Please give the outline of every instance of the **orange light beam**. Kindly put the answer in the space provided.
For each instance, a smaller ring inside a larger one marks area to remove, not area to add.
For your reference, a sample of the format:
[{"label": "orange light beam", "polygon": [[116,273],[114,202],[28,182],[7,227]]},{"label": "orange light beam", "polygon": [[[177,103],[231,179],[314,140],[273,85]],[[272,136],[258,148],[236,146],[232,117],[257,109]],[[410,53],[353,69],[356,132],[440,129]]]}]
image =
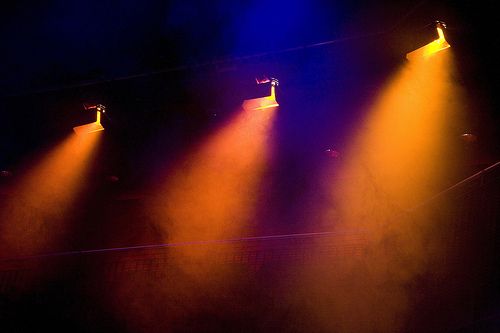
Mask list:
[{"label": "orange light beam", "polygon": [[89,160],[95,150],[100,137],[99,133],[91,135],[79,136],[72,134],[50,152],[26,174],[14,188],[12,194],[0,214],[1,221],[0,230],[0,245],[2,256],[15,255],[31,255],[51,250],[62,240],[64,235],[71,226],[66,224],[65,217],[77,198],[85,181],[85,177],[89,164]]},{"label": "orange light beam", "polygon": [[270,108],[268,112],[257,112],[243,109],[228,123],[213,135],[194,152],[185,158],[174,173],[170,176],[157,205],[160,223],[165,227],[171,242],[179,242],[195,240],[208,240],[238,236],[238,234],[249,220],[254,210],[260,176],[265,168],[269,155],[269,139],[276,110]]}]

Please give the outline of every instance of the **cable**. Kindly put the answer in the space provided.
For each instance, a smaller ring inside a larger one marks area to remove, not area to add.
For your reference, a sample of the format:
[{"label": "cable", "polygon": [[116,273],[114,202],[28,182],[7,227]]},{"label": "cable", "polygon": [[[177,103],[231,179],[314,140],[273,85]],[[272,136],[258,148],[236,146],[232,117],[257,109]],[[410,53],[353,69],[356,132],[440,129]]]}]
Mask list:
[{"label": "cable", "polygon": [[15,260],[32,259],[78,255],[87,254],[119,252],[134,250],[156,249],[178,247],[184,246],[199,245],[227,244],[244,242],[261,241],[281,240],[299,238],[307,238],[327,236],[332,236],[350,234],[363,234],[363,232],[359,230],[354,231],[332,232],[318,232],[304,233],[286,234],[246,237],[229,239],[181,242],[133,246],[125,247],[103,248],[99,249],[81,250],[51,253],[35,255],[0,259],[0,262]]}]

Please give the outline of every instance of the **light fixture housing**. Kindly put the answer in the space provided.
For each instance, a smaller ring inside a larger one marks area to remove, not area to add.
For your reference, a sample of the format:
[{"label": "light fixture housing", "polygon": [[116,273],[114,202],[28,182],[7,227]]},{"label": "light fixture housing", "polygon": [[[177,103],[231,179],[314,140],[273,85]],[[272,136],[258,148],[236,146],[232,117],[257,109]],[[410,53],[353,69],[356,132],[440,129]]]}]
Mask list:
[{"label": "light fixture housing", "polygon": [[450,44],[446,40],[444,32],[446,29],[446,24],[441,21],[434,21],[435,31],[435,35],[436,39],[425,45],[413,51],[406,54],[406,60],[412,61],[424,59],[424,60],[429,58],[437,53],[446,49],[450,48]]},{"label": "light fixture housing", "polygon": [[248,110],[261,110],[278,107],[279,105],[276,99],[276,88],[279,84],[279,81],[275,78],[268,78],[266,77],[262,79],[256,79],[257,84],[270,84],[270,95],[264,97],[249,99],[244,101],[242,105],[243,109]]},{"label": "light fixture housing", "polygon": [[105,130],[101,123],[101,114],[106,112],[106,108],[105,106],[101,104],[97,104],[97,105],[88,106],[84,105],[85,110],[95,110],[96,114],[96,121],[91,123],[74,127],[73,130],[77,135],[86,135],[92,133],[93,133]]}]

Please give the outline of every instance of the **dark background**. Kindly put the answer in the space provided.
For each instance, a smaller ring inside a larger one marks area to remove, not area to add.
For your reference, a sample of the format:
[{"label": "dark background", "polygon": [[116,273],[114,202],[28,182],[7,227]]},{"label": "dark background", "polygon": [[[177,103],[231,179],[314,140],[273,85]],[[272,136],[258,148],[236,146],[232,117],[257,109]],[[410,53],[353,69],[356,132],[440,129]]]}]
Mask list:
[{"label": "dark background", "polygon": [[[322,231],[289,208],[299,206],[306,194],[314,191],[316,170],[339,161],[324,152],[330,148],[342,154],[363,111],[389,77],[405,61],[404,54],[417,47],[435,19],[447,22],[447,36],[457,60],[457,80],[466,90],[470,101],[468,122],[452,129],[457,137],[457,151],[464,153],[460,174],[442,184],[444,188],[499,160],[500,154],[498,98],[498,14],[493,1],[302,1],[155,1],[18,1],[3,5],[0,27],[0,170],[0,200],[10,198],[10,190],[33,158],[71,133],[71,128],[93,118],[83,111],[83,103],[105,103],[109,117],[102,120],[106,130],[86,193],[74,214],[77,233],[66,242],[61,252],[161,243],[162,235],[145,220],[142,212],[149,202],[149,192],[180,156],[205,138],[236,111],[244,99],[258,96],[263,90],[255,85],[255,77],[267,76],[279,78],[278,97],[280,107],[276,125],[276,157],[268,179],[272,179],[262,228],[247,230],[246,236]],[[414,311],[403,331],[495,332],[498,310],[498,238],[494,221],[498,216],[498,177],[456,200],[453,212],[442,212],[437,222],[462,221],[456,233],[447,238],[455,258],[444,265],[448,270],[418,277],[410,287]],[[67,267],[61,275],[45,277],[33,290],[4,289],[0,305],[7,331],[35,331],[41,327],[69,329],[85,332],[108,331],[141,331],[136,327],[127,327],[118,314],[107,313],[106,287],[116,282],[100,275],[121,265],[90,256],[78,256],[55,266]],[[302,307],[281,300],[290,273],[286,269],[292,261],[282,253],[296,253],[301,259],[307,256],[309,245],[289,244],[270,251],[260,249],[253,252],[243,243],[249,261],[261,266],[246,275],[243,268],[238,284],[230,286],[228,295],[199,293],[226,311],[216,312],[209,305],[177,322],[172,331],[255,331],[310,331],[308,318],[295,317]],[[132,288],[148,288],[146,280],[156,257],[147,254],[146,274],[135,267],[130,275]],[[24,271],[23,264],[1,261],[9,272]],[[174,272],[160,272],[158,280],[174,274],[174,286],[184,277],[173,268]],[[152,320],[143,331],[162,331],[161,320]],[[459,138],[462,133],[473,133],[478,140],[470,145]],[[269,260],[255,258],[255,253],[272,253]],[[4,276],[3,285],[18,281]],[[62,290],[79,302],[61,295]],[[131,254],[131,263],[141,261]],[[175,308],[174,300],[164,306]],[[226,261],[234,267],[234,258]]]}]

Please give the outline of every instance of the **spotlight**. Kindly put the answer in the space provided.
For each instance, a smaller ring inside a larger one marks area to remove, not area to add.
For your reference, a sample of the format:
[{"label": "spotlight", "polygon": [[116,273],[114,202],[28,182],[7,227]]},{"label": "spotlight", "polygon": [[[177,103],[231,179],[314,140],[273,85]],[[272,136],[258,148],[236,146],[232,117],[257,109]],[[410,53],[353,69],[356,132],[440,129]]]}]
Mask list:
[{"label": "spotlight", "polygon": [[446,28],[446,24],[441,21],[434,21],[435,30],[436,29],[434,33],[436,38],[431,42],[413,51],[406,54],[406,58],[411,61],[411,60],[426,59],[435,54],[450,47],[450,45],[445,38],[444,31]]},{"label": "spotlight", "polygon": [[79,126],[73,128],[74,132],[78,135],[84,135],[104,130],[104,128],[101,123],[101,113],[105,115],[106,109],[105,105],[100,104],[89,106],[88,106],[84,104],[84,108],[85,110],[89,110],[96,111],[96,121],[91,123]]},{"label": "spotlight", "polygon": [[278,102],[276,100],[276,88],[279,84],[278,80],[274,78],[269,78],[265,77],[263,78],[256,78],[256,82],[259,86],[259,84],[270,84],[270,95],[264,97],[249,99],[244,101],[242,106],[246,110],[260,110],[264,109],[273,108],[279,106]]}]

